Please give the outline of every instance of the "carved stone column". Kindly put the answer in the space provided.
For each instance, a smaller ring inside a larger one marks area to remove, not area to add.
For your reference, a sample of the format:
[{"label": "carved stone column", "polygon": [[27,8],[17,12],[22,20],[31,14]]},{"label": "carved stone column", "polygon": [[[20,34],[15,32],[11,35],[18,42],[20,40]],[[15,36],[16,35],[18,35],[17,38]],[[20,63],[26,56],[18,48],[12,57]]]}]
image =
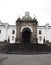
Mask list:
[{"label": "carved stone column", "polygon": [[35,21],[33,23],[33,27],[32,38],[32,43],[35,44],[37,43],[37,23],[36,19],[32,20]]},{"label": "carved stone column", "polygon": [[21,28],[20,23],[20,19],[21,18],[17,19],[16,24],[16,43],[21,43],[20,34],[20,26]]}]

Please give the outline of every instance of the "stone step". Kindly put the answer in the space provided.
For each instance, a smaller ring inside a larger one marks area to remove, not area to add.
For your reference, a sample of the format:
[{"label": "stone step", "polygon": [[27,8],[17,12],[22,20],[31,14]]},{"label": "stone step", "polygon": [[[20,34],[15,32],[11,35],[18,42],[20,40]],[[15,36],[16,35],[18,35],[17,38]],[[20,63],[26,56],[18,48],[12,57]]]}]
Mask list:
[{"label": "stone step", "polygon": [[0,53],[30,53],[43,52],[51,52],[51,47],[45,45],[39,44],[31,44],[27,45],[19,44],[11,44],[1,47],[0,48]]}]

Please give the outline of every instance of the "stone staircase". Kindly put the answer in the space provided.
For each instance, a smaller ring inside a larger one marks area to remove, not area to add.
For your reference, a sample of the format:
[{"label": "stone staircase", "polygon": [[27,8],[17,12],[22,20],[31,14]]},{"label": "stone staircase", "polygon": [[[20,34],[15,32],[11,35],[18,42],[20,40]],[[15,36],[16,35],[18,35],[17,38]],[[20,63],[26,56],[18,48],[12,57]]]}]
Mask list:
[{"label": "stone staircase", "polygon": [[51,47],[45,45],[39,44],[18,44],[14,43],[16,44],[10,44],[0,47],[0,53],[4,53],[15,54],[39,54],[44,53],[42,54],[47,53],[51,53]]}]

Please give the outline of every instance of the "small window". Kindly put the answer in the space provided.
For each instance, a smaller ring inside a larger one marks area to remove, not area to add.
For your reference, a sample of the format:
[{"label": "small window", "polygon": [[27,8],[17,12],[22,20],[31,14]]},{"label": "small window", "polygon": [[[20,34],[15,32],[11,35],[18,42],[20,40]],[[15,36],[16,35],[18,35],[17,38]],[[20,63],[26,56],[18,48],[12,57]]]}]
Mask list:
[{"label": "small window", "polygon": [[15,34],[15,30],[14,31],[13,29],[12,34]]},{"label": "small window", "polygon": [[42,37],[40,35],[39,38],[40,42],[42,39]]},{"label": "small window", "polygon": [[39,34],[41,34],[41,30],[39,30]]},{"label": "small window", "polygon": [[1,35],[1,31],[0,29],[0,33]]},{"label": "small window", "polygon": [[12,40],[14,40],[14,36],[12,36]]},{"label": "small window", "polygon": [[10,36],[8,36],[8,42],[10,42]]}]

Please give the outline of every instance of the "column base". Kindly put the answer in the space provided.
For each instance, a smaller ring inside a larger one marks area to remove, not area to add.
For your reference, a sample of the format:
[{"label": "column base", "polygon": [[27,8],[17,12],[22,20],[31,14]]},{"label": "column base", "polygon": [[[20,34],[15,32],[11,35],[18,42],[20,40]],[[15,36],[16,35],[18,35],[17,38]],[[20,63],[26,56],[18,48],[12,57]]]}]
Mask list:
[{"label": "column base", "polygon": [[21,39],[20,38],[16,38],[15,41],[15,43],[21,43]]},{"label": "column base", "polygon": [[33,44],[38,44],[38,39],[37,38],[33,38],[31,42]]}]

